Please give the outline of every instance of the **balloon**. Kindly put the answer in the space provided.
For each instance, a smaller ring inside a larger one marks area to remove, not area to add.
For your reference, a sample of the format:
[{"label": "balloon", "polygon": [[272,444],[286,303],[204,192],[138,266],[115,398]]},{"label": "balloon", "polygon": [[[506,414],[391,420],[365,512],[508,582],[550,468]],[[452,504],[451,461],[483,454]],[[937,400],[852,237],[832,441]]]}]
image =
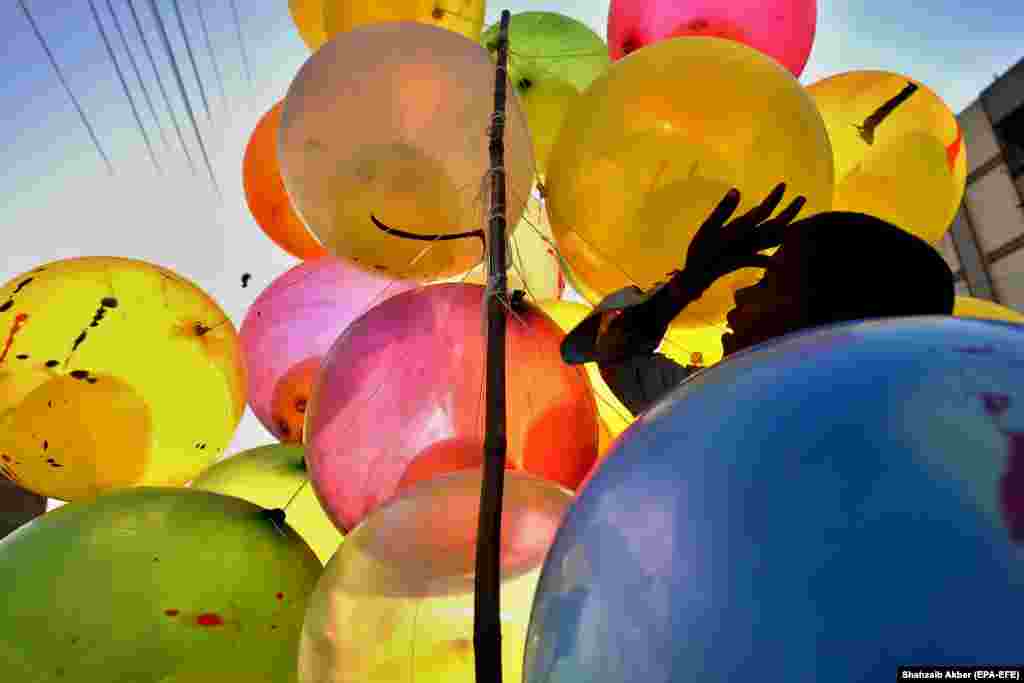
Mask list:
[{"label": "balloon", "polygon": [[309,483],[302,446],[276,444],[246,450],[217,463],[192,482],[192,488],[238,497],[269,509],[283,509],[286,513],[285,521],[303,538],[324,565],[333,555],[343,538],[321,507]]},{"label": "balloon", "polygon": [[303,41],[310,50],[315,52],[328,40],[323,21],[324,9],[324,0],[289,0],[289,8],[291,16]]},{"label": "balloon", "polygon": [[891,72],[864,70],[844,73],[821,80],[807,88],[824,118],[835,158],[836,180],[834,210],[863,212],[884,219],[933,244],[940,240],[952,223],[963,197],[966,180],[966,152],[962,134],[954,114],[934,92],[916,80]]},{"label": "balloon", "polygon": [[611,0],[607,31],[610,54],[615,61],[645,46],[669,38],[687,36],[710,36],[739,42],[757,50],[776,60],[796,77],[801,75],[810,54],[816,31],[817,5],[816,0],[732,0],[725,2],[710,0]]},{"label": "balloon", "polygon": [[[452,471],[481,466],[484,446],[485,394],[484,287],[464,284],[438,284],[398,294],[379,305],[348,327],[327,355],[306,416],[306,455],[314,488],[327,513],[343,531],[350,530],[373,509],[413,483]],[[507,315],[507,465],[575,489],[596,459],[598,433],[596,407],[583,370],[562,363],[558,347],[562,334],[552,321],[526,302]]]},{"label": "balloon", "polygon": [[957,317],[1000,320],[1018,323],[1024,323],[1024,314],[1007,307],[988,300],[967,296],[955,296],[953,315]]},{"label": "balloon", "polygon": [[[537,199],[530,197],[523,217],[509,239],[507,286],[508,291],[523,290],[529,300],[535,301],[561,297],[565,283],[545,210]],[[487,284],[487,269],[484,262],[464,274],[450,279],[449,282],[460,282],[472,284]]]},{"label": "balloon", "polygon": [[[723,354],[721,342],[722,330],[715,328],[696,330],[674,324],[667,331],[659,351],[679,364],[707,366],[719,362]],[[619,434],[634,421],[634,416],[618,399],[602,378],[597,363],[587,363],[584,367],[594,393],[601,424],[607,431],[603,445],[607,446]],[[547,300],[538,303],[538,307],[546,314],[566,333],[580,323],[593,309],[585,305],[572,302]],[[599,454],[606,452],[599,447]]]},{"label": "balloon", "polygon": [[413,284],[366,272],[328,255],[295,266],[273,281],[253,302],[241,327],[240,337],[249,370],[249,404],[257,418],[278,439],[285,442],[301,442],[306,407],[312,386],[322,358],[341,333],[351,322],[388,297],[411,288]]},{"label": "balloon", "polygon": [[[584,367],[594,395],[601,425],[607,432],[606,445],[610,445],[610,441],[625,429],[634,419],[633,415],[618,399],[602,378],[597,363],[586,363]],[[584,305],[566,301],[547,300],[537,303],[538,307],[557,324],[563,333],[569,332],[591,312],[591,308]]]},{"label": "balloon", "polygon": [[590,680],[663,682],[747,680],[771,669],[773,679],[797,682],[882,680],[908,661],[961,665],[1014,660],[1020,648],[1015,622],[1024,604],[1020,575],[1024,522],[1020,468],[1024,450],[1024,337],[1017,325],[943,317],[922,317],[855,323],[796,333],[735,355],[686,382],[624,432],[568,512],[547,557],[533,607],[522,681],[529,683]]},{"label": "balloon", "polygon": [[[76,502],[44,514],[0,541],[0,579],[8,586],[0,616],[0,654],[5,680],[49,683],[60,680],[157,682],[211,680],[294,681],[295,656],[308,597],[323,569],[310,549],[288,525],[276,525],[260,507],[240,499],[187,489],[141,487],[107,494],[86,502]],[[207,679],[192,676],[205,671]]]},{"label": "balloon", "polygon": [[17,277],[0,287],[0,330],[6,332],[6,343],[0,359],[0,454],[8,456],[6,474],[22,487],[44,496],[68,500],[91,497],[106,489],[136,485],[183,485],[216,460],[229,443],[244,412],[246,388],[245,367],[234,326],[219,305],[193,283],[167,269],[138,260],[113,257],[83,257],[52,262]]},{"label": "balloon", "polygon": [[323,9],[323,25],[328,39],[333,39],[339,34],[370,24],[382,22],[418,22],[454,32],[474,41],[479,39],[484,21],[486,0],[322,0]]},{"label": "balloon", "polygon": [[[473,238],[426,241],[390,234],[371,223],[371,214],[386,226],[422,237],[463,233],[483,227],[487,203],[481,196],[490,165],[487,133],[493,110],[494,67],[483,48],[452,32],[413,22],[367,25],[330,41],[305,63],[288,90],[281,122],[279,148],[282,177],[298,213],[328,251],[366,268],[396,277],[435,280],[465,272],[481,260],[481,241]],[[534,169],[528,128],[514,93],[509,93],[505,133],[505,165],[508,191],[507,220],[513,226],[521,216],[533,182]]]},{"label": "balloon", "polygon": [[[543,178],[551,150],[571,102],[592,83],[594,79],[606,70],[610,60],[605,42],[586,25],[572,18],[553,12],[523,12],[511,15],[509,27],[508,75],[526,114],[532,136],[538,176]],[[484,32],[481,41],[496,61],[497,55],[499,24],[494,24]]]},{"label": "balloon", "polygon": [[[563,128],[551,156],[546,187],[549,218],[557,242],[574,275],[599,299],[629,284],[646,290],[682,266],[691,237],[732,186],[743,194],[736,216],[759,204],[780,181],[788,183],[787,197],[807,196],[803,217],[830,209],[832,194],[832,160],[827,134],[815,107],[794,77],[772,60],[742,44],[717,38],[695,37],[664,40],[614,64],[573,104],[567,120],[586,122]],[[733,291],[756,282],[761,272],[750,267],[721,279],[685,312],[690,324],[715,325],[734,306]]]},{"label": "balloon", "polygon": [[281,120],[282,101],[278,103],[262,116],[248,142],[243,161],[243,182],[247,205],[254,218],[261,228],[278,246],[299,259],[312,259],[323,255],[327,252],[316,240],[293,209],[281,178],[277,155],[277,136]]},{"label": "balloon", "polygon": [[[473,610],[476,545],[481,483],[480,469],[452,474],[420,485],[371,514],[348,538],[328,565],[310,601],[299,647],[299,681],[303,683],[367,683],[399,681],[465,683],[474,682]],[[542,561],[572,496],[552,483],[511,472],[506,475],[502,515],[500,590],[503,674],[507,681],[520,681],[526,626]]]}]

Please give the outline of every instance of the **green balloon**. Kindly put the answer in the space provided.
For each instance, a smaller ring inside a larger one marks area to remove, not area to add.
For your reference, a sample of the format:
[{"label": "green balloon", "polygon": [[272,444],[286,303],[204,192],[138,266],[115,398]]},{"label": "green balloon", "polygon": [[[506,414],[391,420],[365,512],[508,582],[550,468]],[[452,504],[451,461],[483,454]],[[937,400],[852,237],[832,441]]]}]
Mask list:
[{"label": "green balloon", "polygon": [[[523,107],[534,142],[537,175],[544,176],[550,152],[572,100],[608,68],[610,61],[607,45],[598,34],[576,19],[553,12],[525,12],[511,15],[509,26],[509,78]],[[499,25],[495,24],[482,33],[481,44],[496,58]]]},{"label": "green balloon", "polygon": [[324,511],[315,494],[307,473],[303,447],[293,444],[275,444],[247,450],[223,460],[207,470],[192,482],[192,487],[241,498],[267,508],[280,508],[286,511],[286,521],[310,546],[323,564],[328,563],[344,537]]},{"label": "green balloon", "polygon": [[308,600],[323,569],[313,553],[294,531],[271,516],[266,510],[241,499],[184,488],[142,487],[116,491],[88,501],[73,502],[39,517],[0,541],[0,584],[5,587],[0,619],[0,680],[39,683],[152,683],[200,680],[205,673],[211,681],[232,681],[247,673],[249,681],[292,683],[297,677],[297,646]]}]

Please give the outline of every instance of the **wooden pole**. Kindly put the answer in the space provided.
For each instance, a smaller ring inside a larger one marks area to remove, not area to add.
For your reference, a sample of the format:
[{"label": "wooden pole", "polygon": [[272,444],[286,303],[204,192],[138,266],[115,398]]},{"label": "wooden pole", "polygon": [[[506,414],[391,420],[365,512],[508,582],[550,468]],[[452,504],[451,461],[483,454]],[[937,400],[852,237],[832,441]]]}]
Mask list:
[{"label": "wooden pole", "polygon": [[509,10],[501,14],[494,98],[495,104],[490,129],[491,210],[488,229],[488,285],[485,303],[487,314],[486,385],[486,410],[483,475],[478,530],[475,573],[474,640],[476,683],[502,683],[500,608],[500,547],[502,503],[507,442],[506,411],[506,305],[507,295],[506,266],[506,178],[504,166],[504,129],[506,104]]}]

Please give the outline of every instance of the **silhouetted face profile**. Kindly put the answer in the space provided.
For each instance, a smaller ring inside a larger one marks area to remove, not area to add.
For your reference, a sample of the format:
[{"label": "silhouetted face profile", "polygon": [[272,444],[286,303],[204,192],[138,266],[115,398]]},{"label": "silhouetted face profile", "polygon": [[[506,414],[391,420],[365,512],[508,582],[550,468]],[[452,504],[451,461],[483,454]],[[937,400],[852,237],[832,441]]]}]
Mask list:
[{"label": "silhouetted face profile", "polygon": [[727,355],[777,337],[811,327],[869,318],[924,315],[951,315],[954,301],[954,275],[938,252],[927,243],[889,223],[867,215],[848,212],[827,212],[793,223],[760,281],[735,293],[736,307],[725,317],[732,331],[722,336],[723,351]]},{"label": "silhouetted face profile", "polygon": [[773,255],[771,264],[760,281],[749,287],[738,289],[735,294],[736,307],[726,315],[726,320],[732,332],[724,334],[722,338],[723,350],[726,355],[788,333],[811,326],[808,300],[806,294],[809,287],[805,253],[801,253],[799,241],[783,246]]}]

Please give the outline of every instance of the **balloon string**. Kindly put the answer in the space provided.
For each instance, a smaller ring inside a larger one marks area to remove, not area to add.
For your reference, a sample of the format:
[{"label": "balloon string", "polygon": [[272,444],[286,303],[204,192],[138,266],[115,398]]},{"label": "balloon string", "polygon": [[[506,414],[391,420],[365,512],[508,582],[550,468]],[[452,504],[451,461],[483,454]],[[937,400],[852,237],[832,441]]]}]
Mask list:
[{"label": "balloon string", "polygon": [[308,478],[303,481],[292,495],[288,501],[283,508],[286,512],[290,507],[297,497],[301,492],[310,482]]}]

